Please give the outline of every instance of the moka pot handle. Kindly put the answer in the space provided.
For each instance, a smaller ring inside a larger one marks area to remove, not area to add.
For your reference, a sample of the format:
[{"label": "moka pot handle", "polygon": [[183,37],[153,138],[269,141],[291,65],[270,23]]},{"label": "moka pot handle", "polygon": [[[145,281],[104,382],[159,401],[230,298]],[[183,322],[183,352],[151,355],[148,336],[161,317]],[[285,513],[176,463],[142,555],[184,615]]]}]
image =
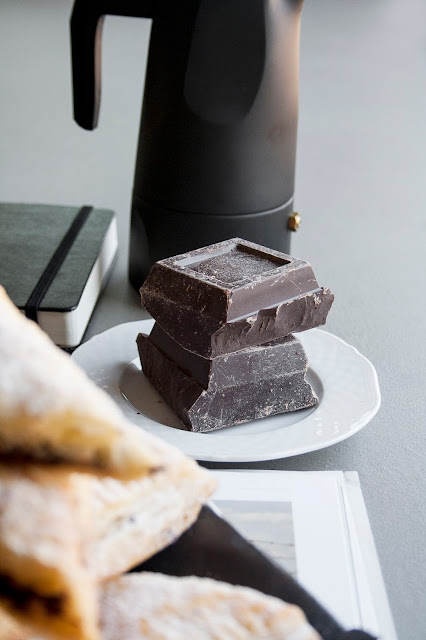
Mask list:
[{"label": "moka pot handle", "polygon": [[91,130],[97,127],[101,94],[101,46],[103,19],[106,14],[150,18],[154,18],[154,7],[158,7],[158,0],[114,0],[75,0],[70,22],[72,68],[73,86],[74,118],[81,127]]}]

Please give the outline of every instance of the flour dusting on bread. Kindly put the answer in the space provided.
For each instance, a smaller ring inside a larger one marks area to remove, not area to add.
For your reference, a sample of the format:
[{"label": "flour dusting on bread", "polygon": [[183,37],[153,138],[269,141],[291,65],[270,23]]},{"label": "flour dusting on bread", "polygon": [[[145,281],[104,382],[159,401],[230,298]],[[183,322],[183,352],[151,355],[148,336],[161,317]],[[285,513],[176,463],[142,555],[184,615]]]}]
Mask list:
[{"label": "flour dusting on bread", "polygon": [[121,411],[108,395],[96,386],[69,356],[56,347],[37,325],[23,316],[7,297],[4,289],[0,287],[0,455],[14,455],[49,461],[70,461],[108,470],[122,476],[137,475],[142,471],[160,466],[164,453],[174,449],[140,430],[125,419]]},{"label": "flour dusting on bread", "polygon": [[206,578],[189,577],[181,578],[150,573],[132,573],[103,584],[100,597],[102,634],[106,640],[188,640],[193,638],[199,640],[319,640],[319,636],[308,623],[300,608],[248,588],[234,586]]}]

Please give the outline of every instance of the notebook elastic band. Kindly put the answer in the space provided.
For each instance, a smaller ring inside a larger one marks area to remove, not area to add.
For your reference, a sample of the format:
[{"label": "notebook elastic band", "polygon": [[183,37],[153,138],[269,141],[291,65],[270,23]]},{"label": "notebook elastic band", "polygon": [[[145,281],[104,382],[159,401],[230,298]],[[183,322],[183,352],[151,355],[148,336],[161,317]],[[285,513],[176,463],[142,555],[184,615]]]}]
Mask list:
[{"label": "notebook elastic band", "polygon": [[38,309],[45,295],[69,252],[77,236],[93,208],[90,206],[83,206],[78,212],[67,232],[46,267],[39,280],[32,291],[28,299],[24,310],[27,317],[37,322],[37,315]]}]

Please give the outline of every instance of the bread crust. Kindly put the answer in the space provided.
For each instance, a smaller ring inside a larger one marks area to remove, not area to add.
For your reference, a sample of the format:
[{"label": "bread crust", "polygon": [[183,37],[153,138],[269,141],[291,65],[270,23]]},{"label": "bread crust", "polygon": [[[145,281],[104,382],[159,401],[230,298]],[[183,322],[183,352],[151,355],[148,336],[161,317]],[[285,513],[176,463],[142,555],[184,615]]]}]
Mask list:
[{"label": "bread crust", "polygon": [[88,480],[88,493],[92,503],[93,527],[96,532],[92,542],[88,547],[86,562],[92,574],[100,580],[119,574],[140,563],[170,544],[195,521],[202,506],[213,492],[216,486],[216,479],[192,460],[181,456],[162,469],[136,480],[122,481],[106,477],[101,479],[93,475]]},{"label": "bread crust", "polygon": [[[320,636],[308,623],[300,608],[248,588],[234,586],[206,578],[189,577],[180,578],[144,572],[129,574],[103,583],[99,589],[100,621],[103,640],[301,640],[320,640]],[[0,640],[35,640],[33,631],[17,624],[0,610]],[[48,640],[45,636],[37,640]]]},{"label": "bread crust", "polygon": [[186,640],[193,638],[199,640],[262,640],[320,640],[319,636],[308,623],[300,608],[249,588],[235,586],[206,578],[189,577],[181,578],[149,573],[132,573],[105,583],[100,593],[101,625],[104,640]]},{"label": "bread crust", "polygon": [[97,624],[98,608],[93,579],[85,568],[81,560],[82,541],[79,533],[84,519],[83,503],[74,491],[72,480],[60,469],[51,469],[28,465],[10,466],[0,465],[0,600],[4,607],[25,622],[30,622],[35,629],[47,630],[60,637],[71,637],[96,640],[100,638]]},{"label": "bread crust", "polygon": [[107,470],[123,477],[137,475],[141,472],[158,467],[163,456],[163,449],[156,438],[144,433],[125,419],[121,411],[108,395],[94,384],[69,356],[60,350],[35,323],[25,318],[8,298],[4,289],[0,286],[0,456],[21,456],[44,461],[69,461]]},{"label": "bread crust", "polygon": [[201,507],[215,487],[215,481],[209,473],[176,451],[170,461],[157,471],[143,474],[137,479],[120,480],[102,472],[90,473],[81,467],[26,464],[0,465],[0,602],[19,619],[60,637],[90,640],[98,640],[97,582],[118,574],[143,561],[170,543],[195,521]]}]

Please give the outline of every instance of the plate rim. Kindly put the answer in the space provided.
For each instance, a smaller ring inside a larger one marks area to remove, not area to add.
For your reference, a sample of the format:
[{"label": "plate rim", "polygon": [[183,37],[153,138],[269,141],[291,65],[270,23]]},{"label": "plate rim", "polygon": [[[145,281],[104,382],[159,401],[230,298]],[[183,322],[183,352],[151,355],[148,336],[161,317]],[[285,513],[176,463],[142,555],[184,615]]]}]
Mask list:
[{"label": "plate rim", "polygon": [[[273,447],[274,451],[259,453],[227,453],[222,451],[218,453],[207,453],[194,451],[195,446],[185,447],[174,442],[170,444],[179,448],[187,455],[203,462],[235,463],[254,462],[282,459],[320,450],[341,442],[356,434],[370,422],[377,413],[381,405],[381,394],[376,369],[369,359],[360,353],[358,349],[338,336],[321,328],[316,328],[295,335],[303,341],[303,336],[309,333],[324,334],[342,348],[350,351],[363,365],[369,373],[369,388],[374,400],[369,409],[364,412],[350,429],[331,436],[324,441],[319,441],[301,444],[296,448],[284,450]],[[79,360],[90,343],[90,348],[97,342],[109,338],[109,334],[130,330],[130,326],[139,325],[139,329],[134,332],[135,338],[138,331],[150,329],[154,323],[153,319],[147,318],[118,324],[95,335],[78,347],[71,356],[93,381],[97,384],[85,367]],[[133,406],[122,396],[117,384],[117,391],[113,394],[106,391],[111,398],[123,409],[122,401],[127,407]],[[151,424],[155,424],[154,420],[141,414],[141,420],[147,420]],[[315,410],[297,423],[302,423],[317,412]],[[143,429],[147,425],[133,422],[137,426]],[[167,441],[163,433],[156,436]],[[126,362],[126,366],[135,359],[131,358]],[[226,433],[226,429],[219,431],[222,435]],[[174,432],[179,431],[172,427],[168,427]],[[181,431],[186,434],[191,432]],[[153,434],[152,429],[148,433]],[[125,417],[130,420],[129,415]],[[193,434],[199,436],[204,434]]]}]

